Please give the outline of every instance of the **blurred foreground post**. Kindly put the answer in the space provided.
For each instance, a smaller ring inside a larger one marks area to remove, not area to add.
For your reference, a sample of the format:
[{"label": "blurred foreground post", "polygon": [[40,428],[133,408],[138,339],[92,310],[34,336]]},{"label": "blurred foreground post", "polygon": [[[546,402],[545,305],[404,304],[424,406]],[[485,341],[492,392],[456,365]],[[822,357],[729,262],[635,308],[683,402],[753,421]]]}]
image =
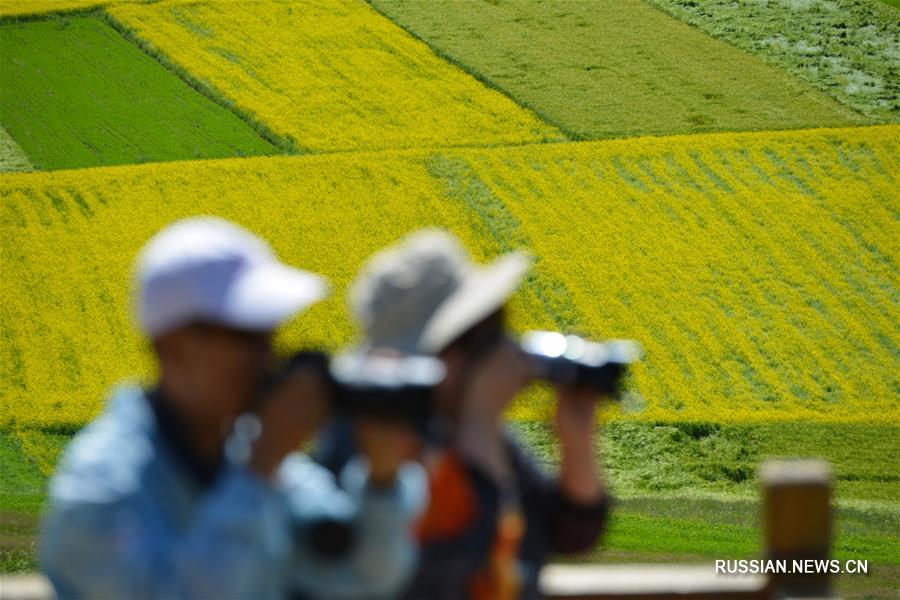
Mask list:
[{"label": "blurred foreground post", "polygon": [[786,561],[787,571],[796,570],[794,561],[801,561],[807,574],[737,575],[717,574],[713,566],[679,565],[551,565],[542,572],[541,589],[546,598],[561,600],[651,600],[750,599],[832,598],[829,575],[812,573],[816,567],[804,561],[823,561],[828,559],[831,538],[832,518],[830,506],[831,470],[826,462],[818,460],[767,461],[758,469],[763,492],[762,514],[765,545],[765,559]]},{"label": "blurred foreground post", "polygon": [[771,586],[776,597],[802,598],[830,597],[831,581],[827,572],[817,573],[815,568],[805,567],[806,573],[797,574],[798,567],[806,561],[825,561],[829,559],[832,525],[830,501],[832,476],[830,466],[822,460],[767,461],[760,467],[759,476],[764,495],[763,514],[767,559],[787,561],[788,572],[772,575]]}]

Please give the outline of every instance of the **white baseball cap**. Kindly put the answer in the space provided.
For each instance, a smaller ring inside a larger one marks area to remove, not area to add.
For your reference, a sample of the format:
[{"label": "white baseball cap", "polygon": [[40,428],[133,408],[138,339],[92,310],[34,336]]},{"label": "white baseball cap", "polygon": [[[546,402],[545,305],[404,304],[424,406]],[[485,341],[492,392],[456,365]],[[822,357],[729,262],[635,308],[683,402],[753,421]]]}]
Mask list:
[{"label": "white baseball cap", "polygon": [[427,229],[409,235],[397,245],[374,255],[365,266],[350,290],[350,306],[365,332],[365,346],[394,348],[405,352],[433,354],[440,351],[461,334],[504,305],[517,288],[531,264],[531,257],[522,251],[513,251],[484,266],[473,264],[457,239],[444,231]]},{"label": "white baseball cap", "polygon": [[291,267],[278,261],[268,244],[248,231],[226,220],[214,217],[197,217],[182,220],[170,225],[154,236],[141,251],[136,264],[138,317],[141,328],[151,338],[193,322],[207,322],[250,331],[268,331],[328,294],[326,281],[320,276]]}]

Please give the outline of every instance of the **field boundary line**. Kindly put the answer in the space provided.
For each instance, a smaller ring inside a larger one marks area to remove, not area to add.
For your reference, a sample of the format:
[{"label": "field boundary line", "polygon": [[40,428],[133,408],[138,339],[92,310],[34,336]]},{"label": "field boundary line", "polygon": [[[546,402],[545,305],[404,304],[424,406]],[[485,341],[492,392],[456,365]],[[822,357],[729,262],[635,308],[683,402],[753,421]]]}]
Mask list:
[{"label": "field boundary line", "polygon": [[227,110],[249,125],[260,137],[286,154],[296,155],[309,154],[307,150],[298,146],[293,140],[277,133],[264,123],[252,115],[236,106],[233,102],[207,82],[197,78],[188,71],[177,64],[161,50],[141,37],[129,27],[119,21],[102,7],[92,12],[94,12],[125,39],[177,77],[187,85],[219,106]]},{"label": "field boundary line", "polygon": [[4,173],[4,178],[38,176],[45,174],[104,169],[151,169],[166,165],[175,165],[187,163],[240,161],[247,165],[254,161],[291,160],[325,160],[338,156],[355,156],[361,158],[395,157],[400,158],[421,157],[448,152],[480,151],[489,153],[510,150],[525,150],[532,148],[608,145],[612,147],[640,142],[646,144],[655,143],[677,144],[681,142],[695,143],[700,140],[719,137],[760,138],[773,134],[779,136],[794,134],[803,134],[797,141],[816,135],[840,135],[850,132],[862,132],[866,130],[894,130],[900,140],[900,124],[887,123],[849,127],[746,131],[664,135],[651,135],[623,138],[614,138],[594,140],[576,140],[552,142],[526,142],[515,144],[402,147],[379,149],[364,149],[321,152],[292,153],[238,157],[168,160],[167,161],[59,169],[40,171]]},{"label": "field boundary line", "polygon": [[[486,87],[499,93],[521,108],[535,115],[538,119],[555,128],[572,141],[580,141],[588,139],[549,117],[543,112],[526,102],[514,96],[507,90],[500,86],[462,62],[427,41],[412,30],[383,12],[368,0],[363,0],[375,13],[388,20],[408,35],[425,45],[439,59],[456,67]],[[526,144],[546,144],[567,143],[563,142],[546,141],[548,142],[529,142]]]},{"label": "field boundary line", "polygon": [[[443,184],[446,196],[466,207],[475,217],[482,234],[491,238],[498,254],[534,247],[533,241],[523,230],[521,222],[509,209],[505,202],[495,194],[476,170],[464,156],[448,156],[441,153],[425,157],[425,166],[430,175]],[[540,265],[541,257],[535,255],[533,264],[524,277],[523,286],[529,288],[542,310],[558,329],[586,335],[583,316],[573,301],[571,292],[563,281],[558,278],[548,269]]]}]

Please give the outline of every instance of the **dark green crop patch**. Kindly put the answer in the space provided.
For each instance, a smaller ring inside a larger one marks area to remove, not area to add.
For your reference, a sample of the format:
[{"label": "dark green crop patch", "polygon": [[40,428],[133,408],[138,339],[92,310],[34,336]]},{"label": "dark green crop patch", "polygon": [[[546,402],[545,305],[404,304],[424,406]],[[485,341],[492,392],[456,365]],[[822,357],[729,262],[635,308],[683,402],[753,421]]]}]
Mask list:
[{"label": "dark green crop patch", "polygon": [[32,21],[10,22],[0,25],[0,122],[36,169],[54,169],[175,160],[278,154],[279,150],[258,135],[248,123],[195,90],[120,35],[102,19],[91,15]]}]

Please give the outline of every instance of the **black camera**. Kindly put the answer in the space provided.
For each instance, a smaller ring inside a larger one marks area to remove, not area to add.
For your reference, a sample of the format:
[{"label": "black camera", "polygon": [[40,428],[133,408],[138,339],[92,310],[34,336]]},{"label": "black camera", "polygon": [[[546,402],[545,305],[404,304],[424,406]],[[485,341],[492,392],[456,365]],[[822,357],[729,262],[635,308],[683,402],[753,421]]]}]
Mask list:
[{"label": "black camera", "polygon": [[407,422],[416,425],[424,425],[431,416],[433,389],[445,378],[445,366],[439,359],[421,355],[403,355],[392,352],[380,352],[376,350],[348,353],[331,358],[323,352],[303,351],[295,354],[272,376],[271,386],[294,370],[302,368],[310,368],[319,373],[327,382],[335,411],[350,416],[364,416],[386,420]]},{"label": "black camera", "polygon": [[637,342],[630,340],[611,340],[604,342],[592,342],[576,336],[546,331],[531,331],[522,336],[520,343],[522,351],[533,361],[533,377],[553,383],[591,388],[614,399],[618,399],[622,379],[629,366],[640,358],[642,354],[641,346]]}]

